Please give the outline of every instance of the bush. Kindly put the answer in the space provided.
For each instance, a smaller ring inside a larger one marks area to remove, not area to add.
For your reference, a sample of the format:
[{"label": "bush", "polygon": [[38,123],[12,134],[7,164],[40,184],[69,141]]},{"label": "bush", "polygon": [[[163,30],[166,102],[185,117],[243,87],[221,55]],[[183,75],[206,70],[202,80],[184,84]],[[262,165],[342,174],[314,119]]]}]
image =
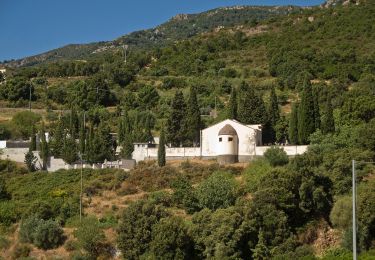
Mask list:
[{"label": "bush", "polygon": [[331,211],[330,215],[330,219],[334,227],[336,227],[342,230],[346,230],[350,226],[352,222],[352,218],[351,214],[352,210],[352,201],[350,197],[348,196],[344,196],[346,197],[340,197],[335,203]]},{"label": "bush", "polygon": [[79,243],[77,241],[73,240],[69,240],[65,242],[64,248],[68,251],[74,251],[79,249]]},{"label": "bush", "polygon": [[9,226],[17,220],[19,216],[18,217],[18,213],[16,207],[12,201],[5,201],[1,202],[0,200],[0,224],[2,224],[6,226]]},{"label": "bush", "polygon": [[266,160],[262,159],[258,159],[254,161],[253,161],[245,171],[244,175],[246,183],[246,188],[248,192],[253,193],[251,192],[256,192],[260,183],[261,178],[271,171],[273,169],[272,168]]},{"label": "bush", "polygon": [[29,243],[33,243],[34,239],[34,235],[36,231],[36,229],[39,225],[41,221],[41,220],[38,216],[34,215],[31,215],[31,216],[24,220],[23,220],[21,224],[19,234],[21,243],[22,242]]},{"label": "bush", "polygon": [[17,244],[14,249],[12,253],[12,258],[14,259],[18,259],[24,257],[28,257],[31,251],[31,248],[27,245],[21,244]]},{"label": "bush", "polygon": [[89,256],[95,258],[102,254],[106,253],[108,246],[105,240],[105,236],[103,230],[100,228],[99,223],[96,218],[92,217],[88,218],[84,218],[79,228],[74,231],[74,235],[77,239],[81,247],[87,252]]},{"label": "bush", "polygon": [[154,225],[152,232],[152,240],[150,245],[152,254],[158,259],[191,259],[192,254],[193,250],[193,242],[191,238],[188,234],[187,228],[185,224],[181,218],[175,217],[171,217],[162,219],[158,224]]},{"label": "bush", "polygon": [[46,221],[42,220],[39,224],[35,230],[34,239],[33,244],[34,244],[39,248],[46,250],[47,249],[57,248],[59,246],[63,244],[65,237],[63,234],[63,230],[58,223],[52,220],[48,220]]},{"label": "bush", "polygon": [[32,243],[39,248],[46,250],[47,249],[55,248],[63,244],[65,238],[63,234],[63,230],[58,223],[52,220],[46,220],[40,219],[37,215],[33,215],[21,222],[20,233],[20,238],[22,242]]},{"label": "bush", "polygon": [[204,208],[215,210],[219,208],[225,208],[230,206],[234,204],[236,197],[237,184],[235,180],[231,174],[223,172],[214,172],[208,179],[204,181],[197,187],[196,192],[196,199],[197,197],[199,207],[203,209]]},{"label": "bush", "polygon": [[266,150],[266,151],[264,154],[264,156],[271,166],[275,167],[276,166],[282,166],[288,163],[289,161],[288,157],[286,153],[283,149],[278,147],[273,146]]},{"label": "bush", "polygon": [[121,219],[121,223],[118,229],[118,247],[121,251],[125,259],[137,259],[147,251],[152,240],[151,234],[153,226],[157,224],[160,220],[160,219],[169,216],[163,206],[147,201],[139,201],[132,204],[124,210],[124,213]]}]

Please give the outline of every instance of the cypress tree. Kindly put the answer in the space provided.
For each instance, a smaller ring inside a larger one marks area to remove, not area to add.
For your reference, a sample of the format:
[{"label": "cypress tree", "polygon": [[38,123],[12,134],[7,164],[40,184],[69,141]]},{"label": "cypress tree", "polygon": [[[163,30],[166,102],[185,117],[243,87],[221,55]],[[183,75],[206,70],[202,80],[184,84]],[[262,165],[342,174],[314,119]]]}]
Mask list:
[{"label": "cypress tree", "polygon": [[238,105],[237,98],[237,92],[235,88],[236,87],[232,87],[229,101],[228,108],[228,118],[231,119],[237,120],[238,115],[237,114]]},{"label": "cypress tree", "polygon": [[51,146],[52,154],[57,158],[61,158],[64,144],[65,133],[64,132],[64,124],[62,118],[60,118],[55,128],[52,136],[51,137]]},{"label": "cypress tree", "polygon": [[263,139],[263,143],[274,143],[276,140],[276,126],[278,121],[280,117],[280,113],[278,103],[277,97],[275,91],[275,90],[274,86],[271,90],[270,94],[270,98],[267,116],[267,120],[265,124],[264,124],[262,137]]},{"label": "cypress tree", "polygon": [[72,138],[75,139],[76,135],[77,136],[79,125],[79,121],[77,113],[75,109],[73,107],[71,110],[70,116],[70,120],[69,131]]},{"label": "cypress tree", "polygon": [[44,124],[42,124],[42,127],[40,131],[40,150],[39,155],[42,160],[42,170],[47,170],[47,166],[49,154],[49,147],[46,138],[44,128]]},{"label": "cypress tree", "polygon": [[108,160],[112,160],[113,156],[113,142],[109,127],[108,125],[102,122],[101,122],[96,130],[96,132],[94,136],[93,137],[91,145],[92,152],[93,158],[95,162],[102,162],[107,159]]},{"label": "cypress tree", "polygon": [[298,139],[300,144],[307,144],[309,136],[315,131],[315,120],[314,103],[314,99],[310,82],[306,79],[303,88],[301,99],[298,110]]},{"label": "cypress tree", "polygon": [[164,126],[161,131],[161,133],[159,142],[158,153],[158,165],[161,167],[165,166],[166,162],[166,156],[165,143],[165,139]]},{"label": "cypress tree", "polygon": [[71,164],[76,161],[77,161],[78,157],[77,149],[77,145],[75,139],[74,139],[70,136],[69,136],[65,138],[64,145],[62,152],[62,158],[67,164]]},{"label": "cypress tree", "polygon": [[318,95],[317,91],[315,91],[313,92],[314,106],[314,116],[315,130],[318,129],[320,129],[321,125],[321,121],[320,116],[321,118],[319,104]]},{"label": "cypress tree", "polygon": [[330,100],[327,101],[325,116],[322,125],[322,131],[324,134],[328,133],[332,133],[335,131],[335,127],[333,114],[333,110],[332,105]]},{"label": "cypress tree", "polygon": [[123,141],[122,143],[122,147],[120,153],[121,158],[127,159],[131,159],[132,157],[132,152],[134,151],[134,147],[131,135],[129,134],[125,136]]},{"label": "cypress tree", "polygon": [[186,140],[188,141],[188,145],[192,144],[194,145],[199,144],[200,138],[201,120],[199,106],[198,104],[196,91],[195,87],[191,87],[190,89],[190,93],[187,105],[187,116],[185,121],[186,135]]},{"label": "cypress tree", "polygon": [[298,103],[294,103],[292,106],[291,114],[288,131],[289,139],[290,143],[295,145],[298,144]]},{"label": "cypress tree", "polygon": [[86,128],[84,124],[84,121],[82,121],[81,125],[80,123],[79,138],[79,151],[81,155],[85,154],[86,150]]},{"label": "cypress tree", "polygon": [[276,125],[278,120],[280,119],[280,111],[279,109],[277,96],[274,87],[272,87],[270,95],[270,99],[269,116],[270,122],[273,128],[275,128]]},{"label": "cypress tree", "polygon": [[119,141],[122,147],[120,153],[121,158],[127,159],[131,159],[132,157],[132,153],[134,149],[133,141],[133,137],[131,132],[129,116],[127,111],[125,111],[123,117],[120,122],[120,126],[121,126],[119,134]]},{"label": "cypress tree", "polygon": [[92,125],[89,129],[88,134],[86,145],[86,149],[85,158],[88,162],[92,163],[96,162],[94,161],[93,148],[92,150],[93,145],[92,145],[94,138],[94,131]]},{"label": "cypress tree", "polygon": [[32,128],[32,133],[30,142],[29,151],[35,151],[37,150],[36,139],[36,130],[34,125]]},{"label": "cypress tree", "polygon": [[266,110],[265,105],[261,97],[255,94],[254,88],[250,87],[246,82],[242,82],[239,93],[238,102],[238,120],[245,124],[262,124],[266,123]]},{"label": "cypress tree", "polygon": [[184,128],[183,126],[185,121],[186,107],[183,94],[179,89],[176,93],[172,102],[171,112],[167,121],[167,139],[172,145],[173,146],[177,147],[178,146],[184,141],[185,137]]}]

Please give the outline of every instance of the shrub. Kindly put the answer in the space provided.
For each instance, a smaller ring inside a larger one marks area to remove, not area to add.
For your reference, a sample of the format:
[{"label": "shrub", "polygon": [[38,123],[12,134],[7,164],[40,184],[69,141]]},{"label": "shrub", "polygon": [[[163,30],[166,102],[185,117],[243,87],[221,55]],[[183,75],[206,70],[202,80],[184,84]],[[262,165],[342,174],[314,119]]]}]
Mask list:
[{"label": "shrub", "polygon": [[9,226],[13,223],[18,219],[18,213],[16,207],[12,201],[5,201],[1,202],[0,200],[0,224],[4,224],[5,226]]},{"label": "shrub", "polygon": [[62,229],[58,223],[52,220],[45,220],[47,221],[42,220],[39,224],[35,230],[33,245],[34,243],[37,247],[45,250],[55,248],[63,244],[65,238]]},{"label": "shrub", "polygon": [[289,160],[287,155],[285,151],[281,148],[273,146],[274,147],[269,148],[264,154],[264,156],[271,166],[275,167],[276,166],[281,166],[287,164]]},{"label": "shrub", "polygon": [[198,210],[198,205],[197,200],[194,193],[194,189],[189,181],[186,177],[181,177],[176,180],[176,181],[172,183],[173,192],[172,199],[176,206],[182,206],[188,213],[192,213]]},{"label": "shrub", "polygon": [[124,210],[124,213],[121,219],[121,223],[118,229],[118,246],[122,253],[125,259],[136,259],[145,253],[149,247],[149,245],[152,240],[151,234],[153,226],[158,223],[160,219],[166,217],[168,215],[163,206],[147,201],[139,201],[132,204]]},{"label": "shrub", "polygon": [[331,211],[330,215],[330,219],[333,225],[338,228],[342,230],[344,230],[350,226],[352,222],[351,211],[352,213],[352,201],[350,197],[346,196],[338,199],[335,203]]},{"label": "shrub", "polygon": [[20,232],[20,238],[22,242],[32,243],[38,247],[45,250],[48,249],[55,248],[63,244],[65,238],[63,234],[63,230],[58,223],[52,220],[45,220],[41,219],[36,215],[32,215],[26,219],[21,223]]},{"label": "shrub", "polygon": [[14,249],[12,253],[12,258],[14,259],[18,259],[24,257],[28,257],[31,251],[31,248],[27,245],[21,244],[17,244],[14,248]]},{"label": "shrub", "polygon": [[156,259],[191,259],[191,255],[193,251],[193,245],[192,238],[188,234],[187,228],[185,224],[181,218],[175,217],[168,218],[164,218],[157,224],[152,228],[152,240],[150,244],[151,250]]},{"label": "shrub", "polygon": [[198,202],[199,208],[208,208],[214,210],[221,208],[225,208],[230,206],[234,204],[236,197],[237,184],[235,180],[231,174],[223,172],[216,172],[211,175],[208,179],[204,181],[197,187],[196,191],[196,195]]},{"label": "shrub", "polygon": [[272,168],[266,160],[262,159],[256,159],[258,160],[253,161],[245,171],[245,175],[244,173],[246,184],[246,188],[248,192],[255,192],[260,184],[260,179],[272,170]]},{"label": "shrub", "polygon": [[73,240],[69,240],[65,242],[64,248],[68,251],[74,251],[79,249],[79,243],[77,241]]},{"label": "shrub", "polygon": [[39,225],[41,221],[41,220],[38,216],[34,215],[31,215],[31,216],[22,221],[20,228],[19,234],[21,243],[22,242],[29,243],[33,243],[34,239],[34,234],[35,236],[36,229]]},{"label": "shrub", "polygon": [[6,200],[10,199],[10,195],[7,190],[6,187],[6,185],[4,180],[0,175],[0,201],[2,200]]},{"label": "shrub", "polygon": [[84,218],[79,228],[74,231],[74,235],[77,239],[80,245],[88,254],[90,256],[94,258],[104,253],[107,246],[105,240],[105,236],[103,230],[100,228],[99,223],[96,218],[92,217],[88,218]]}]

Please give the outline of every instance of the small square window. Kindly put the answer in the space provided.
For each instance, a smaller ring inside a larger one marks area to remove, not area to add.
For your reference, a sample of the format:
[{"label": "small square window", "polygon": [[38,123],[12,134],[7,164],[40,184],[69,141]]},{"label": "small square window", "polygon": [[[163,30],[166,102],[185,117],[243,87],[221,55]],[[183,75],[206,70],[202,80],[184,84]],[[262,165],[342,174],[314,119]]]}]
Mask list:
[{"label": "small square window", "polygon": [[219,140],[219,142],[222,142],[222,137],[220,137]]},{"label": "small square window", "polygon": [[233,139],[232,137],[228,137],[228,141],[230,142],[234,140]]}]

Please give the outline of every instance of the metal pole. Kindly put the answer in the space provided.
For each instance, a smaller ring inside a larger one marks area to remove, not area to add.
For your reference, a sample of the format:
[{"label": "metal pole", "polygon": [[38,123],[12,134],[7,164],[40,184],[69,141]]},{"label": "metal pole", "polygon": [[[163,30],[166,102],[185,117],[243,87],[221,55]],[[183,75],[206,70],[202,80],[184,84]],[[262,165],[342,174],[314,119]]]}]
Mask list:
[{"label": "metal pole", "polygon": [[82,198],[83,182],[83,176],[82,171],[83,173],[83,168],[82,155],[80,155],[81,163],[81,174],[80,178],[81,176],[80,185],[80,223],[82,220]]},{"label": "metal pole", "polygon": [[[80,223],[82,220],[82,203],[83,187],[83,167],[82,152],[80,155],[81,164],[80,183]],[[87,111],[84,111],[84,123],[83,127],[85,128],[85,112]],[[85,139],[85,145],[86,143],[86,137]],[[84,149],[85,151],[85,146]]]},{"label": "metal pole", "polygon": [[356,181],[355,164],[355,160],[352,160],[352,199],[353,217],[353,222],[352,220],[353,227],[352,225],[353,233],[353,242],[352,240],[353,246],[353,260],[357,260],[357,250],[356,231],[357,233],[356,224]]},{"label": "metal pole", "polygon": [[30,81],[29,94],[29,111],[31,111],[31,90],[32,84]]}]

